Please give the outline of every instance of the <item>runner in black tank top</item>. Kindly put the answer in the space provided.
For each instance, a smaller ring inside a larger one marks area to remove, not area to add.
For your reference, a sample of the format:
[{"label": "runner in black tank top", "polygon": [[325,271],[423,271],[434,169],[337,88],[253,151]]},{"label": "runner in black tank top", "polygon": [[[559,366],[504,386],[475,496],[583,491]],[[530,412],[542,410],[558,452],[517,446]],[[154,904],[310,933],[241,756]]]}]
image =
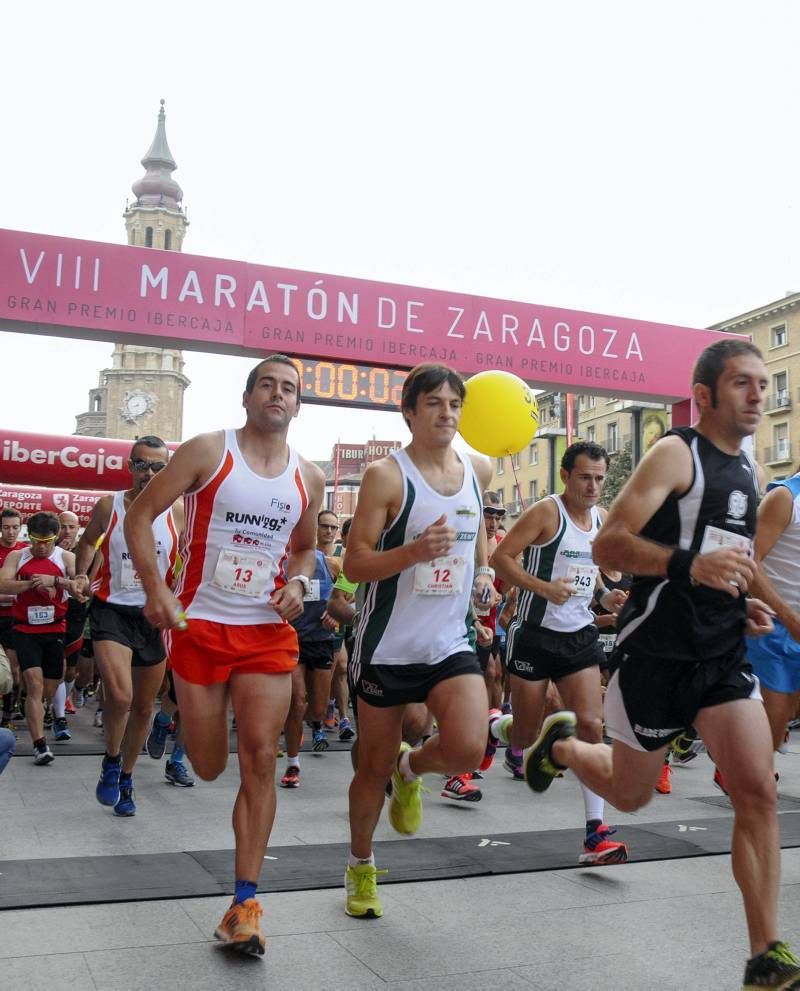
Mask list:
[{"label": "runner in black tank top", "polygon": [[800,988],[800,962],[778,938],[777,902],[780,877],[780,854],[771,732],[755,678],[744,656],[744,630],[758,636],[772,630],[771,609],[758,599],[743,599],[749,587],[759,584],[758,567],[751,555],[756,495],[752,467],[741,454],[742,439],[757,431],[769,376],[759,351],[746,339],[719,340],[700,355],[693,373],[693,398],[700,415],[696,430],[677,430],[652,446],[613,505],[592,549],[597,565],[638,575],[621,619],[615,658],[620,666],[610,680],[605,701],[607,730],[614,748],[575,739],[575,713],[561,712],[548,716],[526,760],[526,780],[535,791],[544,791],[561,768],[570,767],[584,783],[623,811],[634,811],[651,800],[670,741],[693,726],[714,755],[735,810],[731,866],[743,899],[752,955],[746,965],[743,988]]}]

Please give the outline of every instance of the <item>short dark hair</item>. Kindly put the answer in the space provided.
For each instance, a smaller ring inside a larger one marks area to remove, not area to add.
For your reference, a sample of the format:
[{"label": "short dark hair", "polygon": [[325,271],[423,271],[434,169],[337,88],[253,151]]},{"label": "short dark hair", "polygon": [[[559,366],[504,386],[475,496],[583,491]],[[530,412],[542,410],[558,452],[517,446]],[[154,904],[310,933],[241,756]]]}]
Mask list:
[{"label": "short dark hair", "polygon": [[138,447],[143,446],[152,449],[166,449],[166,443],[160,438],[154,435],[146,435],[136,439],[131,448],[129,458],[134,459],[134,453]]},{"label": "short dark hair", "polygon": [[352,517],[350,517],[342,523],[340,532],[342,537],[347,537],[352,524]]},{"label": "short dark hair", "polygon": [[578,441],[569,446],[565,451],[562,457],[560,467],[569,473],[573,470],[578,456],[585,455],[591,460],[604,460],[607,468],[609,467],[610,459],[606,450],[600,445],[594,442],[584,441]]},{"label": "short dark hair", "polygon": [[317,518],[317,522],[320,523],[321,519],[324,515],[333,515],[336,519],[338,525],[338,515],[335,511],[328,509],[323,509],[319,511]]},{"label": "short dark hair", "polygon": [[60,524],[57,517],[53,513],[47,512],[37,512],[30,517],[27,524],[28,533],[43,537],[54,535],[58,535],[60,531]]},{"label": "short dark hair", "polygon": [[14,517],[22,520],[22,516],[20,512],[13,508],[9,507],[5,507],[0,514],[0,521],[4,519]]},{"label": "short dark hair", "polygon": [[717,385],[728,359],[745,354],[751,354],[763,361],[763,356],[758,347],[749,340],[744,338],[729,338],[718,341],[704,349],[696,361],[692,376],[692,385],[702,384],[710,388],[712,409],[717,407]]},{"label": "short dark hair", "polygon": [[250,372],[246,380],[245,390],[248,394],[252,393],[258,378],[259,370],[265,363],[278,363],[287,365],[293,368],[297,375],[298,383],[298,397],[299,399],[301,385],[300,376],[296,366],[290,357],[281,353],[277,353],[268,356],[257,364]]},{"label": "short dark hair", "polygon": [[[420,395],[435,392],[446,382],[458,395],[463,402],[466,392],[465,385],[459,374],[447,366],[433,363],[425,363],[416,366],[409,373],[403,385],[401,401],[401,411],[406,410],[416,411],[417,402]],[[404,416],[405,423],[410,426],[408,419]]]}]

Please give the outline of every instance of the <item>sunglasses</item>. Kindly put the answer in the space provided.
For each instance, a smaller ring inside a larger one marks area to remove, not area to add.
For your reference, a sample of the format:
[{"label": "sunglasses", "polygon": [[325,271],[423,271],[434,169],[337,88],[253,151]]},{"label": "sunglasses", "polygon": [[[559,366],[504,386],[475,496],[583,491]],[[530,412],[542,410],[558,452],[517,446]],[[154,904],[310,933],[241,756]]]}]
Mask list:
[{"label": "sunglasses", "polygon": [[158,473],[166,467],[166,463],[160,462],[152,462],[141,459],[131,459],[129,463],[132,471],[141,472],[145,472],[149,470],[154,473]]},{"label": "sunglasses", "polygon": [[502,518],[506,515],[506,510],[490,507],[484,507],[483,512],[485,516],[493,517]]},{"label": "sunglasses", "polygon": [[29,541],[34,542],[40,544],[45,544],[53,542],[57,539],[56,535],[52,535],[44,537],[34,535],[29,533],[28,536]]}]

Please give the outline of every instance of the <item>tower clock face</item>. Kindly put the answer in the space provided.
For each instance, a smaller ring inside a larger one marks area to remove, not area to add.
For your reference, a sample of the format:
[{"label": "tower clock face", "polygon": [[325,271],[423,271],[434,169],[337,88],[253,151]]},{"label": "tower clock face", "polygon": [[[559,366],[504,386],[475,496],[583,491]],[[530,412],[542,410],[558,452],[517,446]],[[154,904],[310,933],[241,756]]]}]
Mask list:
[{"label": "tower clock face", "polygon": [[145,414],[152,411],[154,404],[153,398],[149,394],[139,391],[134,391],[126,394],[122,404],[121,413],[124,419],[129,422],[133,422]]}]

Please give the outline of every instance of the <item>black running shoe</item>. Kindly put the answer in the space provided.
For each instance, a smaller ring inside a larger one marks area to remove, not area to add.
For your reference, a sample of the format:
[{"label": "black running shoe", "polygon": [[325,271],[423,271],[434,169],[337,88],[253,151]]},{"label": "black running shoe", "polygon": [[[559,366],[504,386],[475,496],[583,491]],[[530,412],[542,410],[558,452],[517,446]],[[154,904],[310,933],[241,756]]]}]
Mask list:
[{"label": "black running shoe", "polygon": [[551,754],[552,746],[556,741],[574,736],[576,731],[576,715],[569,711],[558,711],[545,718],[539,735],[525,756],[524,765],[525,780],[531,789],[537,792],[544,792],[564,768],[556,763]]},{"label": "black running shoe", "polygon": [[789,949],[788,944],[781,942],[774,942],[763,952],[747,961],[743,982],[742,991],[763,991],[763,989],[783,989],[783,991],[797,991],[800,987],[800,962]]}]

